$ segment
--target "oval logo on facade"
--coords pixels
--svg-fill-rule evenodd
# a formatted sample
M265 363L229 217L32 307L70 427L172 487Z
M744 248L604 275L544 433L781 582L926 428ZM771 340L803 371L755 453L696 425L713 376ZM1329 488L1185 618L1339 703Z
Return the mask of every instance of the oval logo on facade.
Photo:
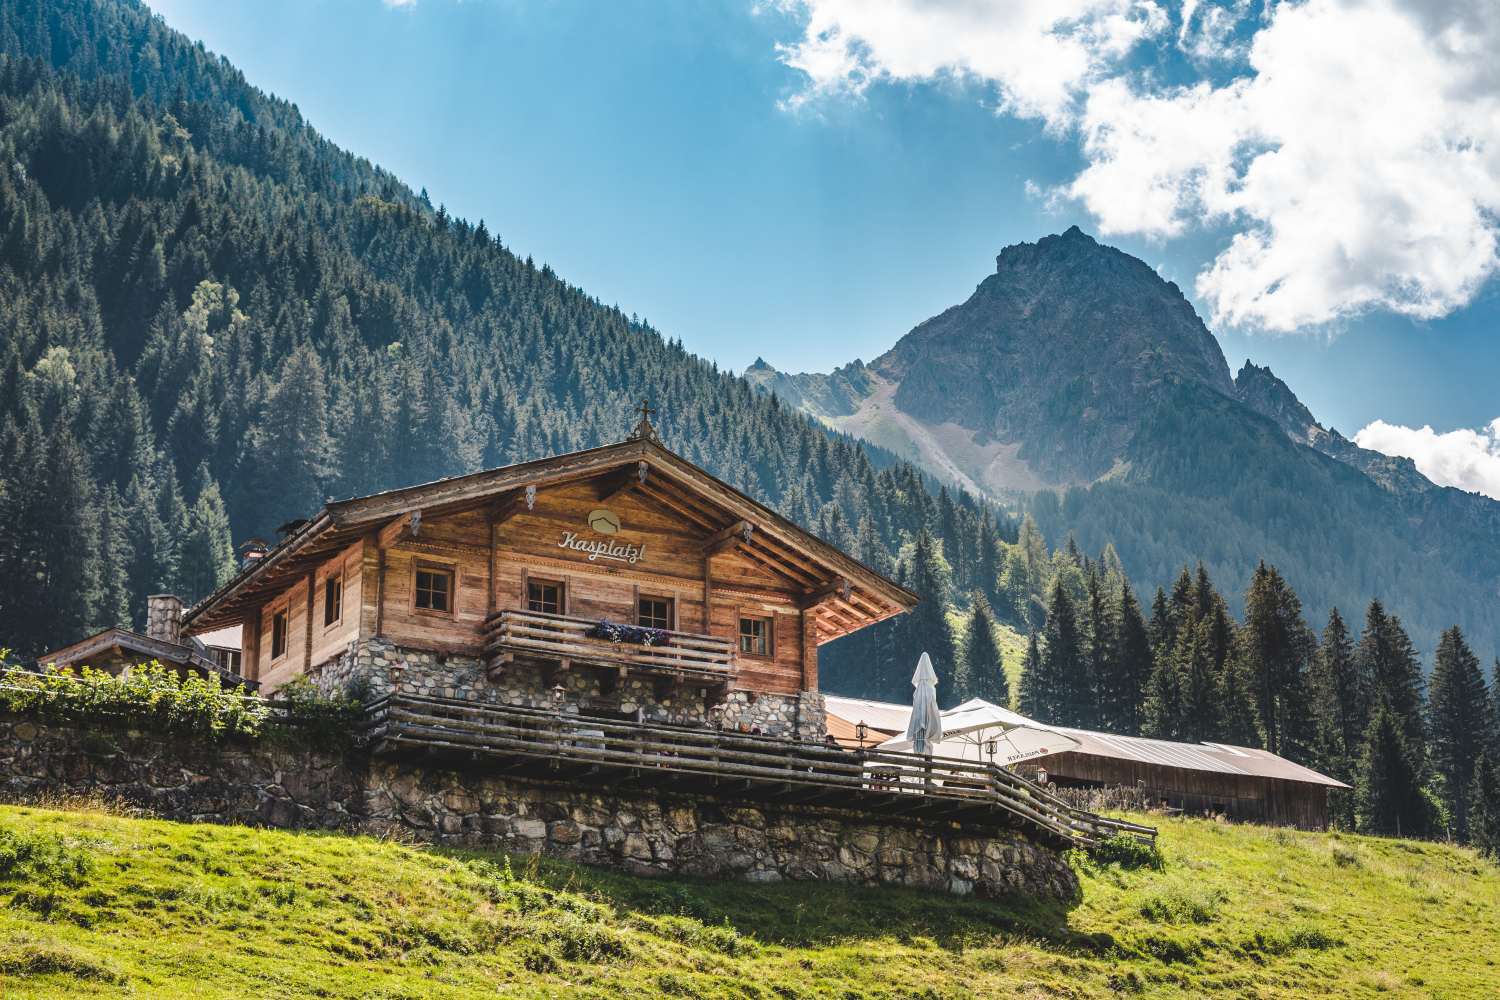
M621 524L619 517L612 511L605 509L595 509L588 514L587 523L592 530L601 534L612 535L619 531Z

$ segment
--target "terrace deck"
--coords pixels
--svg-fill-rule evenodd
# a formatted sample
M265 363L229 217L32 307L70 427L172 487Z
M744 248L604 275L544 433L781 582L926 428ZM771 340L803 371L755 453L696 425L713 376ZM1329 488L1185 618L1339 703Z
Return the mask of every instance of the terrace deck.
M1090 845L1118 833L1153 842L1156 830L1087 813L1002 768L947 758L873 750L851 752L822 744L686 727L619 722L542 710L396 694L370 705L370 737L376 754L442 759L487 770L606 786L611 789L659 789L773 803L809 804L881 815L1023 830L1034 839L1060 848Z

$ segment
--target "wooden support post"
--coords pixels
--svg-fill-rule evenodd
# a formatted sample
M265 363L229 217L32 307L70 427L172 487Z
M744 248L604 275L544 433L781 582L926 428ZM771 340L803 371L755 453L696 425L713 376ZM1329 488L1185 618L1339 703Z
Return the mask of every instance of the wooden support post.
M376 600L375 638L383 638L383 631L385 596L385 584L387 561L387 551L382 545L378 550L377 565L376 592L375 596Z
M802 675L802 691L807 692L817 692L819 683L818 672L818 631L816 615L806 610L800 611L802 648L801 653Z
M314 569L307 574L307 592L305 642L303 672L307 671L312 666L313 624L315 605L315 594L316 572Z
M496 564L497 560L496 545L496 538L498 530L494 514L492 510L487 517L487 530L489 547L488 558L487 601L487 615L493 615L497 608L496 603Z

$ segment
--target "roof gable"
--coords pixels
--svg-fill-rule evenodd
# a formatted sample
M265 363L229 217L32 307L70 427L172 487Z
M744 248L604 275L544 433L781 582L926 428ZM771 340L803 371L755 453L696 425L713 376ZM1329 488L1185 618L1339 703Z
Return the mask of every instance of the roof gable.
M330 503L266 555L186 613L184 624L198 630L226 623L268 593L288 584L311 565L360 537L377 537L385 545L418 527L422 518L482 509L500 522L533 505L538 493L567 484L589 483L602 504L627 492L669 513L703 538L705 555L733 551L762 570L785 578L817 619L824 639L842 635L914 607L918 597L656 442L653 433L638 435L616 444Z

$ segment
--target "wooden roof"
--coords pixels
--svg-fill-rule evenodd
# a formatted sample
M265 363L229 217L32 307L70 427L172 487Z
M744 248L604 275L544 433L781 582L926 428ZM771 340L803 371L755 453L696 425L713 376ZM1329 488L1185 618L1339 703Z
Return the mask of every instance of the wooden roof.
M91 666L104 654L121 659L135 658L142 663L153 660L174 666L191 667L236 683L245 683L244 679L221 668L218 663L189 645L169 642L117 627L112 627L66 646L38 657L38 664L54 664L60 667Z
M602 500L629 489L669 510L705 535L706 552L731 548L789 580L792 589L801 591L803 606L816 614L822 641L849 633L914 607L919 596L881 575L662 446L646 423L631 438L616 444L329 503L272 549L186 613L183 626L196 633L233 623L332 554L363 536L392 538L396 527L411 520L485 508L501 521L523 505L526 492L584 480L596 481Z

